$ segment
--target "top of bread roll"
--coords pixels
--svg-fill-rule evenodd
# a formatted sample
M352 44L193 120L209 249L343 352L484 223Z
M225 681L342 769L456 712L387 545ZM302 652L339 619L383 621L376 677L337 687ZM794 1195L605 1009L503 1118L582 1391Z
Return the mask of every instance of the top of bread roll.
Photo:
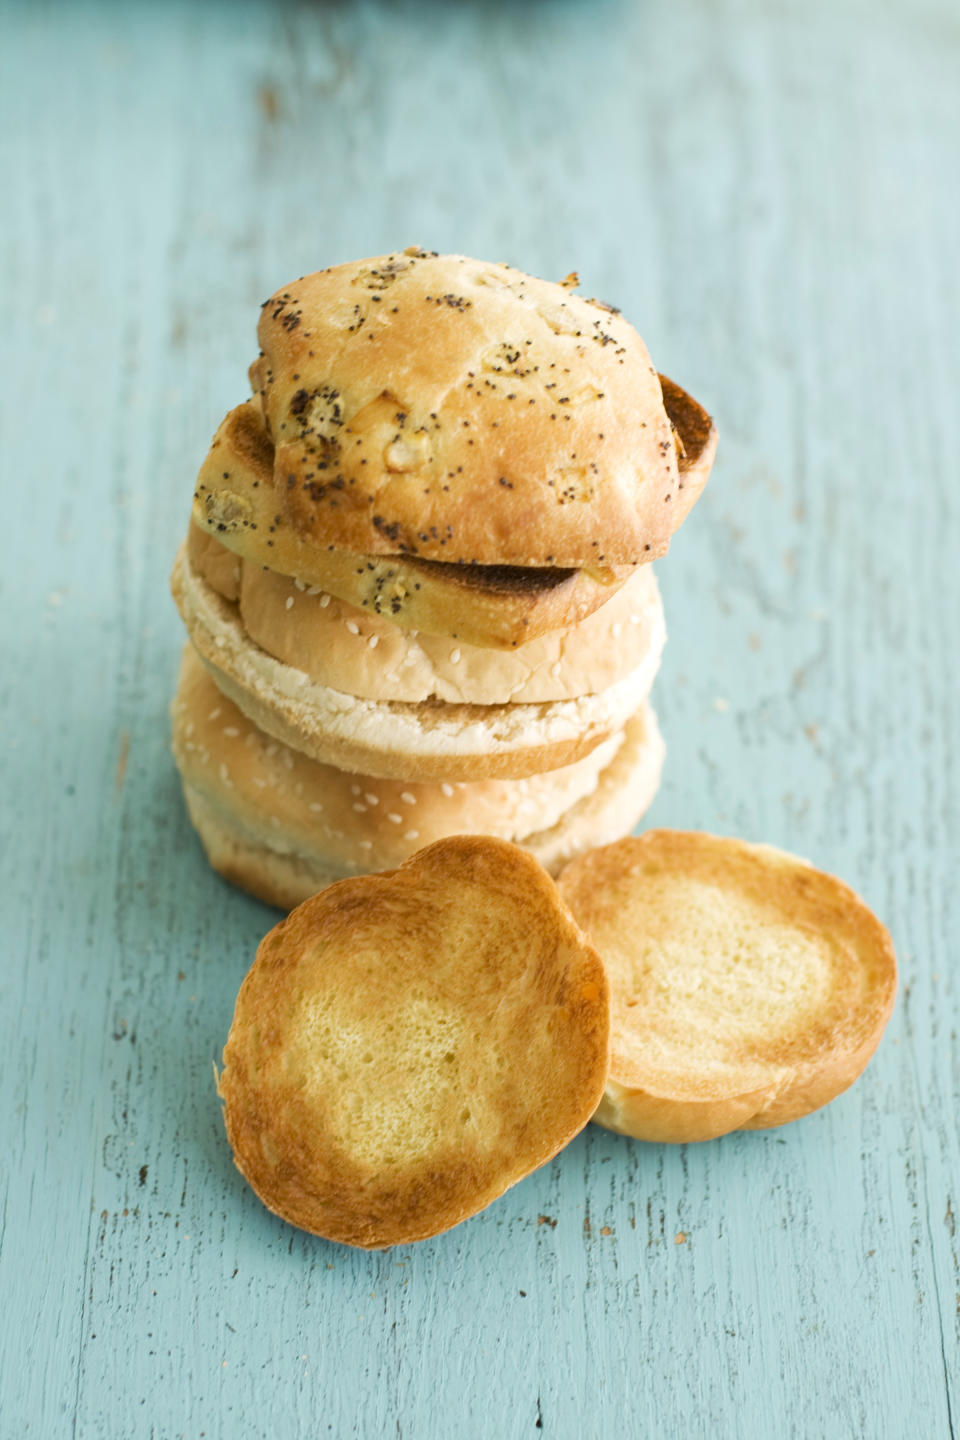
M552 1156L586 1124L602 1094L609 1056L609 991L602 964L559 900L556 887L532 857L507 842L484 837L456 837L430 845L393 872L342 881L304 903L264 938L238 996L219 1087L236 1164L266 1205L289 1222L342 1243L374 1249L427 1238L469 1217Z
M648 1141L705 1140L738 1128L765 1128L794 1120L828 1102L852 1084L873 1054L893 1007L897 964L888 932L857 895L841 881L776 848L704 834L660 830L619 841L575 860L560 875L560 893L601 954L610 978L613 1000L612 1059L607 1092L596 1118L607 1127Z
M275 448L274 471L279 523L320 544L359 553L413 555L446 563L573 568L638 564L660 555L699 494L700 485L679 475L676 444L656 373L641 337L615 309L574 295L575 275L561 285L536 279L508 266L411 248L401 253L340 265L302 278L277 292L263 307L258 334L263 353L250 369Z

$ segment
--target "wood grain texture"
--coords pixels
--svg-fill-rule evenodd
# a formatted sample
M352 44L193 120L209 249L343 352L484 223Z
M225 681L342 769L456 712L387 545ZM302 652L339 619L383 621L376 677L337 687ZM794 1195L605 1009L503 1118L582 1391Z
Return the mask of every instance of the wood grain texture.
M952 0L681 0L527 0L94 4L0 3L3 492L2 847L4 959L0 977L0 1437L440 1437L947 1436L960 1414L958 903L958 514L960 17ZM893 929L904 985L887 1038L862 1082L830 1108L785 1130L668 1150L589 1130L556 1160L450 1236L399 1253L355 1254L293 1232L265 1212L231 1168L211 1081L239 983L272 916L210 875L185 817L167 748L167 712L181 636L165 583L208 437L243 392L260 299L307 268L412 243L500 258L554 278L578 267L586 291L625 308L656 359L719 417L723 443L712 484L660 570L671 638L657 696L670 755L651 823L731 832L803 853L856 885Z

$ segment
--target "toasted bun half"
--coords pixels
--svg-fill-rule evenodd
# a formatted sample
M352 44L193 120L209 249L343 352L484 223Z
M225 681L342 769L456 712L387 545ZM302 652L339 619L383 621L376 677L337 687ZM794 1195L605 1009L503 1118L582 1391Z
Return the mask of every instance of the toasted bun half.
M218 430L198 477L192 514L194 525L252 563L323 589L374 616L386 616L394 625L475 644L509 649L556 628L572 625L605 603L633 572L630 566L611 567L596 562L588 568L535 568L441 563L407 554L362 554L320 543L287 522L274 479L274 457L260 405L253 399L229 412ZM229 582L228 563L220 556L224 577Z
M416 704L358 698L311 679L307 674L270 656L250 641L237 608L200 579L182 549L171 577L172 592L193 643L219 688L262 730L312 758L343 769L386 778L451 781L527 776L573 763L618 730L646 699L659 665L659 649L651 650L639 666L599 694L536 704L449 704L436 700Z
M558 899L555 885L530 856L505 842L483 837L456 837L429 846L393 872L339 882L298 908L265 937L239 993L218 1086L236 1164L263 1202L283 1219L312 1233L362 1248L380 1248L429 1238L468 1218L553 1156L586 1124L602 1095L609 1057L609 989L601 961Z
M561 873L560 893L605 960L614 997L611 1075L596 1120L605 1127L646 1140L679 1142L709 1139L735 1129L775 1127L825 1105L854 1082L875 1050L892 1009L896 987L896 960L888 932L848 885L773 847L695 833L652 831L583 855Z
M524 780L428 783L382 780L346 773L303 756L267 736L222 695L190 646L185 649L172 712L174 754L182 777L187 807L214 869L268 903L289 909L339 878L398 866L424 845L453 834L487 834L522 844L551 872L584 847L618 838L631 829L651 802L658 784L665 750L652 711L646 706L624 728L576 764Z
M605 690L659 652L666 638L663 609L652 565L637 568L609 602L574 626L549 632L511 651L498 650L402 629L387 619L351 605L321 590L233 555L192 524L186 541L190 568L225 599L238 604L240 617L249 638L265 652L330 687L361 698L417 702L438 699L448 703L503 704L573 699Z
M656 372L638 332L612 308L506 266L414 251L345 264L305 277L276 294L263 308L258 331L262 354L251 370L275 447L275 469L285 522L317 543L373 554L411 553L442 562L582 567L596 562L633 565L662 552L696 498L695 487L678 488L677 455Z

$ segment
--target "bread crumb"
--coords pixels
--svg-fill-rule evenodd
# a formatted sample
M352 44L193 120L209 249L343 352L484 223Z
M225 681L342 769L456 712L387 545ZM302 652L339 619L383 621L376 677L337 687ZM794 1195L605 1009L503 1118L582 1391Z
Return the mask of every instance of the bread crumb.
M687 1238L686 1232L678 1231L674 1238L674 1243L678 1245L686 1243Z
M726 712L729 708L729 702L724 698L718 697L713 700L713 708L718 712Z

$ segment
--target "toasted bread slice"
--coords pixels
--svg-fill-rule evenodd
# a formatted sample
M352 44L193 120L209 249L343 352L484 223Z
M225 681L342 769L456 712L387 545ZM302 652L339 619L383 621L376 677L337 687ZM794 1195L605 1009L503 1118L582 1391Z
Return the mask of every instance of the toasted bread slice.
M436 1235L475 1213L552 1156L586 1124L602 1095L609 1057L609 990L603 965L559 900L555 885L529 855L504 841L457 837L432 844L392 873L341 881L299 907L265 937L239 993L219 1083L227 1131L238 1167L267 1207L294 1225L338 1242L379 1249Z
M284 520L283 489L278 490L274 472L274 454L260 406L252 399L229 413L218 431L198 477L193 509L193 523L226 549L282 575L290 576L401 627L488 648L514 649L545 634L577 624L605 604L630 579L634 566L605 564L599 551L591 564L575 568L440 563L407 553L364 554L316 543ZM679 387L661 375L665 407L673 430L678 459L677 489L685 495L698 494L709 477L718 437L710 415ZM236 599L232 564L219 554L227 598ZM644 550L643 560L652 560L666 552L666 541Z
M892 1009L896 987L896 960L888 932L848 885L773 847L694 833L652 831L586 854L561 872L560 893L605 960L613 994L613 1032L610 1080L596 1119L605 1127L646 1140L679 1142L712 1138L734 1129L778 1126L824 1105L854 1082L875 1050Z

